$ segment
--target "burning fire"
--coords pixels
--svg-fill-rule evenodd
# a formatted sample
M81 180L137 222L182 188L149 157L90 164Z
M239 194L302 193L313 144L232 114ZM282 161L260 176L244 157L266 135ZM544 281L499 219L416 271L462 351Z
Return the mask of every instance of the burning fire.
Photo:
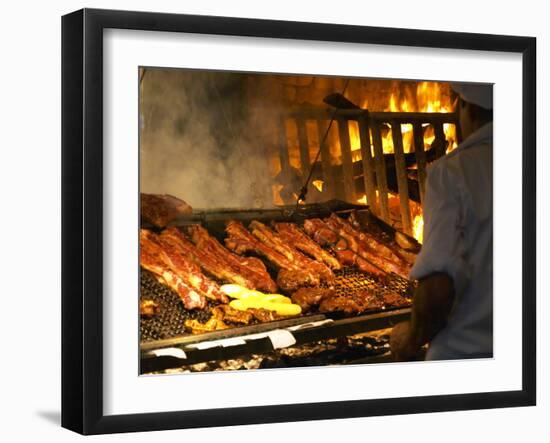
M424 223L422 214L419 214L414 217L413 222L413 235L418 242L422 244L423 242L423 233Z
M423 240L423 232L424 222L422 213L422 209L421 205L413 201L409 201L409 205L411 210L412 222L412 235L418 242L422 244ZM399 218L399 196L390 193L388 196L388 201L390 212L395 214L395 218ZM357 203L367 205L367 195L363 195L357 199ZM374 191L376 192L376 196L378 199L378 191Z
M323 187L324 181L322 180L313 180L312 183L315 188L320 192L324 191L323 190Z
M450 89L449 84L434 82L419 82L416 86L407 84L402 85L398 82L393 82L390 95L386 105L381 109L373 109L373 111L396 112L452 113L456 104L451 102ZM361 149L358 124L354 121L349 121L349 128L351 147L354 161L361 160L360 147ZM402 124L401 129L403 140L404 153L414 152L413 140L413 127L409 124ZM449 144L447 152L451 151L457 147L456 125L445 123L443 129ZM391 130L388 125L388 130L382 133L383 152L387 154L393 153L393 140ZM435 138L434 128L426 123L424 127L424 145L429 147ZM362 102L364 108L368 108L368 99ZM373 152L373 147L371 143L371 152Z
M349 92L349 98L359 104L363 108L375 112L405 112L452 113L457 103L453 102L449 83L432 82L426 81L420 82L404 81L369 80L361 88ZM298 171L301 165L298 129L294 120L289 118L286 122L287 145L289 149L289 164ZM348 130L353 163L361 160L361 139L358 121L348 120ZM315 157L322 132L315 121L306 120L306 130L310 161ZM334 125L327 140L332 165L342 164L341 151L339 144L338 127ZM411 201L412 235L422 243L423 222L421 205ZM404 153L414 152L414 139L413 124L401 124ZM385 154L394 154L392 127L388 124L381 129L382 149ZM442 128L448 142L447 153L457 147L457 133L455 125L446 123ZM426 122L423 126L424 149L429 149L435 139L435 128ZM392 219L400 220L399 205L399 196L390 194L388 198L393 209ZM313 180L312 185L320 192L326 191L322 180ZM283 203L280 194L281 190L273 188L274 202ZM357 197L357 203L370 205L365 194ZM372 132L370 133L369 147L373 156ZM273 166L274 176L280 171L280 164Z
M398 82L394 82L386 105L382 111L387 112L427 112L448 113L454 111L455 105L451 101L448 84L435 82L418 82L416 86L407 84L402 85ZM413 222L412 233L416 240L422 243L423 237L423 219L421 206L411 201L410 203ZM359 130L357 122L350 122L349 128L353 161L361 160ZM411 124L402 124L401 129L403 140L404 153L414 152L413 134L413 128ZM457 147L456 125L445 123L443 128L448 144L447 153L451 151ZM389 125L388 130L382 132L382 145L384 153L389 154L394 153L392 133ZM431 125L425 124L424 129L424 147L429 147L435 139L435 131ZM368 204L366 195L362 195L357 199L357 203ZM398 196L389 195L390 205L395 206L391 204L394 198L398 204ZM369 101L365 100L362 104L366 105ZM374 155L373 147L371 142L371 151Z

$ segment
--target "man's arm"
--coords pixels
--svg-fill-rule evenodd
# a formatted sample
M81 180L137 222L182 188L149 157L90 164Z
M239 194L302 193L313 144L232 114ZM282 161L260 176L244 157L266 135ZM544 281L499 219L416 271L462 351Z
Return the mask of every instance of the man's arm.
M453 280L445 273L434 273L421 279L414 294L411 319L409 322L400 323L394 327L390 341L391 350L394 360L401 361L411 360L415 357L423 345L430 342L445 326L454 302L454 289Z

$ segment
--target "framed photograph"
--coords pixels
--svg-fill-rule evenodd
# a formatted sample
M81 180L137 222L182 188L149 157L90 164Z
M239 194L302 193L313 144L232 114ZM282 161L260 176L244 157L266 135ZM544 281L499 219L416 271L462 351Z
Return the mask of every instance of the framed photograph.
M535 405L536 400L535 271L536 248L536 167L535 38L236 18L84 9L62 17L62 426L83 434L95 434Z

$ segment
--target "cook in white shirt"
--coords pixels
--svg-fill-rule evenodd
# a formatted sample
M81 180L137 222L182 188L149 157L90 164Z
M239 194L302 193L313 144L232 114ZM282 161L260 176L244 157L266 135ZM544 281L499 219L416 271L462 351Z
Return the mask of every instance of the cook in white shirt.
M426 360L433 360L493 357L493 279L492 156L493 147L492 128L492 85L452 84L453 89L459 94L459 116L464 140L457 149L434 162L428 167L425 187L424 212L424 231L422 248L411 271L410 277L420 282L414 295L411 320L397 325L393 329L390 344L394 360L402 361L415 359L422 347L429 342Z

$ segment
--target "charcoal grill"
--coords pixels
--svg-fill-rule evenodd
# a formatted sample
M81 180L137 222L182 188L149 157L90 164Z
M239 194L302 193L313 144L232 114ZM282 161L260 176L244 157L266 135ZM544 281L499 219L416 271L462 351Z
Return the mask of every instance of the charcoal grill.
M193 335L186 333L184 325L186 319L195 318L203 323L209 316L200 312L189 312L184 309L177 294L156 282L153 277L143 272L141 285L154 285L153 289L148 291L147 297L160 305L160 313L150 319L140 319L141 356L140 373L148 373L213 360L223 360L272 351L278 347L273 338L274 331L291 335L296 345L325 339L351 335L390 327L410 317L410 307L371 310L355 316L347 316L342 313L313 313L293 318L264 323L233 327L229 329ZM308 218L329 216L333 212L345 218L353 209L359 211L362 220L368 220L369 225L377 230L377 234L388 242L392 241L395 232L393 228L372 214L367 206L350 204L335 200L322 204L303 205L298 208L288 206L268 210L232 209L221 209L209 211L198 211L174 221L172 224L181 227L199 222L214 236L223 242L225 221L231 219L239 220L246 224L255 219L266 222L277 221L290 221L300 224ZM381 296L388 292L397 293L407 298L411 297L414 287L413 283L395 274L390 275L383 284L366 274L351 268L345 268L335 272L335 290L337 294L348 295L367 289Z

